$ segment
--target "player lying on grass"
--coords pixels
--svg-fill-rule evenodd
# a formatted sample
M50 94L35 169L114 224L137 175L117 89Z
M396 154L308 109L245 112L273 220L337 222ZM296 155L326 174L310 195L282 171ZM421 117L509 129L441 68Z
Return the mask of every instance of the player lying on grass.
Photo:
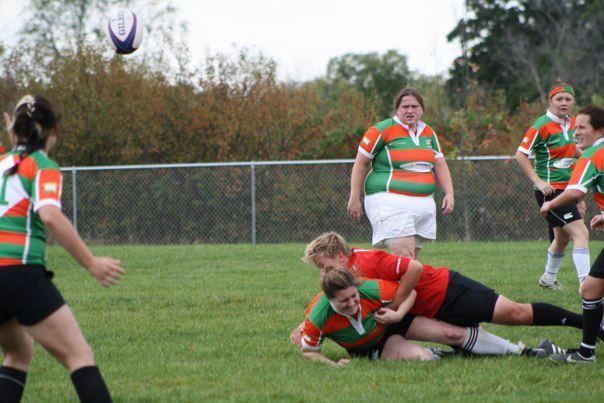
M441 358L444 353L439 350L431 350L417 345L406 340L400 335L405 333L410 323L407 319L392 325L385 325L377 321L374 315L393 299L396 289L396 283L379 280L364 281L345 270L331 270L321 278L322 293L317 296L310 305L301 340L301 350L304 357L309 359L323 362L336 366L349 364L349 359L341 359L336 362L321 354L322 341L327 337L346 349L352 357L379 358L389 360L412 360L427 361ZM397 314L404 316L412 306L415 299L415 292L397 308Z
M582 315L571 312L552 304L540 303L521 304L499 295L493 290L477 282L447 268L434 268L409 258L390 254L383 251L351 248L341 236L335 233L328 233L320 236L308 245L303 260L314 263L323 273L330 268L346 269L359 276L400 282L390 309L385 309L377 318L385 323L392 323L401 319L395 310L414 288L418 294L410 313L440 320L459 326L476 327L483 322L508 325L547 326L569 326L582 329Z

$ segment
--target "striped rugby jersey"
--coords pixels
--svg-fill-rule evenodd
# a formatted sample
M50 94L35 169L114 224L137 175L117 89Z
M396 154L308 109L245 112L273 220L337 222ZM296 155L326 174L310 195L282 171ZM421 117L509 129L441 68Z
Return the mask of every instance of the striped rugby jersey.
M393 300L398 283L379 280L366 281L358 287L360 298L360 311L356 318L337 313L325 295L321 293L315 297L307 309L307 313L301 343L305 349L319 351L326 336L346 349L365 349L373 346L380 341L385 331L385 326L376 322L373 317L373 313Z
M435 191L435 179L433 171L435 159L444 157L436 134L429 126L422 122L418 122L417 133L411 132L408 127L395 116L385 120L371 127L365 134L360 143L359 152L372 160L371 165L372 169L365 181L365 194L369 195L381 192L388 192L413 196L429 196Z
M374 279L378 279L398 282L407 271L411 259L408 257L390 254L382 250L373 250L353 248L346 268L357 276ZM411 313L428 317L434 317L442 305L445 298L449 283L450 271L446 268L435 268L428 265L423 265L422 273L415 287L417 295L414 305L410 310Z
M598 206L600 211L604 211L604 139L598 139L590 148L586 149L578 160L571 177L567 189L575 189L587 193L589 188L593 188L593 199Z
M575 123L575 116L562 120L548 111L545 115L539 117L527 131L517 150L529 156L535 152L535 171L539 178L545 181L556 189L564 189L570 179L576 148L574 141Z
M41 150L35 151L21 162L16 173L10 177L3 174L16 164L18 157L18 150L0 156L0 266L34 264L45 264L45 227L37 213L39 208L46 205L53 205L61 208L62 177L58 165L53 161Z

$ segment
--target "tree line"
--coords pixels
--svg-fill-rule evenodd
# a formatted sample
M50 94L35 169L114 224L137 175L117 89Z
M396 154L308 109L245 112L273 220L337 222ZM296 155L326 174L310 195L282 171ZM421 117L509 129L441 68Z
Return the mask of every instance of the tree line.
M30 1L33 18L23 29L20 42L12 46L0 44L0 108L8 111L20 95L29 92L46 94L63 114L60 127L60 146L52 153L61 165L86 165L296 159L353 158L362 135L369 126L392 113L392 100L400 88L413 85L424 94L426 103L425 120L435 128L448 156L513 154L527 126L547 107L544 98L548 86L559 77L576 85L579 103L600 102L604 99L600 85L604 68L602 49L604 11L597 1L580 0L504 1L492 0L468 1L468 17L462 19L450 36L450 40L464 40L469 50L452 64L449 80L441 76L424 76L408 69L406 56L396 52L339 55L330 60L324 76L307 82L285 82L278 79L278 65L269 58L240 49L233 55L213 53L193 67L179 37L179 26L170 7L149 6L148 32L157 26L170 27L157 34L142 58L125 58L108 52L93 21L96 14L117 2L110 0ZM56 26L44 24L57 18L73 22ZM173 23L154 24L160 20Z

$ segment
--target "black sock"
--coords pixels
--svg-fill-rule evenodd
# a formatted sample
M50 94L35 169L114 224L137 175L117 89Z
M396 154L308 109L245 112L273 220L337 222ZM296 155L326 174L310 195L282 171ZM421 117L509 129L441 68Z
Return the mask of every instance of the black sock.
M540 303L532 303L533 313L533 326L569 326L582 329L583 325L583 315L568 311L560 307L551 304L538 302Z
M600 324L604 310L603 297L596 300L589 300L583 299L582 303L583 307L583 336L581 344L580 353L585 357L589 357L593 355L595 350L595 346L600 328Z
M3 366L0 369L0 403L17 403L21 400L26 380L26 372L9 367Z
M112 401L109 392L103 379L97 367L95 366L87 366L78 369L71 374L71 378L79 398L82 403L87 403L91 402L98 403L106 403Z

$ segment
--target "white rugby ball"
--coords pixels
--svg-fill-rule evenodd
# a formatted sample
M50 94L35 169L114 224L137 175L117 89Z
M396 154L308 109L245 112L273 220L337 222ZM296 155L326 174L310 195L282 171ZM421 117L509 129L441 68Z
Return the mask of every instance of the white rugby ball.
M129 54L135 51L141 44L143 37L143 27L141 21L134 13L127 9L119 9L111 14L108 22L107 29L108 42L117 54Z

